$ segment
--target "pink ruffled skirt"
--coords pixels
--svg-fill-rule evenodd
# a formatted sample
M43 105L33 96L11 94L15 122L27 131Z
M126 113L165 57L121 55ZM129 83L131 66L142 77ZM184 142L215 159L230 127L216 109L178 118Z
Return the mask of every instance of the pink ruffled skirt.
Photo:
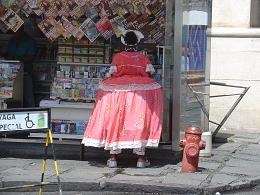
M149 83L147 81L144 84L133 82L133 79L131 84L124 85L103 82L100 86L100 88L97 92L96 104L85 131L82 142L85 146L102 147L107 150L128 149L146 147L157 147L159 143L162 129L163 93L161 86L153 81Z

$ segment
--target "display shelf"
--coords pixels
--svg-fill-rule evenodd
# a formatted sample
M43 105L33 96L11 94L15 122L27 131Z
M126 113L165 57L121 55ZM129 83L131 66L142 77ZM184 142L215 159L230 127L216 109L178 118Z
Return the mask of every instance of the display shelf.
M87 103L92 102L96 101L95 100L95 98L80 98L66 97L62 98L64 97L58 97L50 95L50 99L57 99L58 98L66 100L75 102L80 101L86 101Z
M40 100L45 98L49 98L50 94L50 89L54 75L54 71L57 64L57 60L50 60L46 59L48 60L35 60L33 63L33 78L34 92L36 106L38 106Z
M107 46L105 45L89 45L85 44L87 45L81 44L76 44L78 45L72 44L66 44L62 43L64 44L59 44L59 46L64 47L81 47L96 48L103 48Z
M92 109L94 107L94 103L84 103L73 102L69 103L65 103L57 104L41 105L41 107L56 108L66 108L81 109Z
M35 83L39 83L37 82L44 84L51 84L53 82L50 80L34 80Z
M51 92L38 91L34 91L34 94L36 94L49 95L50 93Z
M83 137L83 135L67 134L59 134L53 133L52 136L55 139L60 139L58 140L67 139L76 139L81 140ZM46 138L46 133L30 133L29 137L36 138Z
M79 56L94 57L102 57L105 55L103 54L98 54L84 53L65 53L59 52L58 55L61 56Z
M98 64L84 63L69 62L59 62L58 60L57 64L60 65L73 65L88 66L108 66L111 64L105 64L107 63L102 64Z
M36 60L32 62L34 63L55 63L58 61L55 59L47 59L45 60Z

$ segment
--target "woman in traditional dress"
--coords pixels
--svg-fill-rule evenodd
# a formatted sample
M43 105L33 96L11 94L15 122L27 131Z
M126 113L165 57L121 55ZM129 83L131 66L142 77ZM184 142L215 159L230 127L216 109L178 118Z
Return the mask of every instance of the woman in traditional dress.
M106 150L110 150L110 157L107 162L108 167L117 167L117 155L120 154L122 149L133 149L133 153L138 154L137 163L137 167L143 168L149 166L150 162L145 158L145 147L158 147L161 134L162 126L163 98L163 93L161 85L154 81L150 76L155 71L149 59L144 55L136 51L136 46L144 36L141 32L132 30L127 30L125 34L121 37L121 41L126 47L125 51L115 54L110 67L110 76L101 82L97 91L96 103L92 115L89 120L84 135L82 142L85 146L102 147Z

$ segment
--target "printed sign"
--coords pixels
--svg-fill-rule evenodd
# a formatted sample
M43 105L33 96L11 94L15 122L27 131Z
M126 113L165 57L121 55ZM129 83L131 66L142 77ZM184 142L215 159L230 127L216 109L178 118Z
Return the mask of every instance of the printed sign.
M2 133L14 131L37 130L45 130L49 128L49 110L47 109L45 110L38 110L18 111L13 111L8 112L7 110L3 112L4 111L0 111L0 133Z

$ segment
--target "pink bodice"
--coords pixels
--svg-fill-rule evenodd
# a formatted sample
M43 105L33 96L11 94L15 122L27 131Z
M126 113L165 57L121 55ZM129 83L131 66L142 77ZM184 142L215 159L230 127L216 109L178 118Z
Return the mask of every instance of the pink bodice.
M137 85L139 84L144 85L148 85L150 84L155 85L156 83L150 76L148 69L149 66L152 66L150 60L144 55L138 52L125 52L125 51L115 55L111 64L112 73L111 77L104 79L101 84L106 85L114 85L112 86L119 85ZM145 87L147 86L142 86L142 90Z

